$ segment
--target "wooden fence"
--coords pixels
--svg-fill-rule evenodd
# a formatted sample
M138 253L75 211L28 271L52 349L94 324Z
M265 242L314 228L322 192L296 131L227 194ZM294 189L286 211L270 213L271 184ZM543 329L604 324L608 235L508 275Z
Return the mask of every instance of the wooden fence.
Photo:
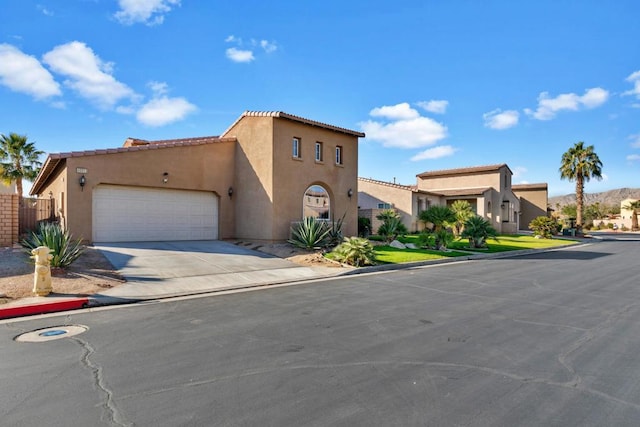
M23 198L19 208L19 231L20 235L36 229L40 222L53 222L57 221L55 206L55 199L41 199Z

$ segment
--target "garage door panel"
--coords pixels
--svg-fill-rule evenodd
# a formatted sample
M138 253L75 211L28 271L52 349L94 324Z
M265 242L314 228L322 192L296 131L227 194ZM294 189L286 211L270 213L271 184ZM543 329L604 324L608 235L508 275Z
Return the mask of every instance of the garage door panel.
M218 238L218 198L210 192L102 185L93 190L93 240L97 242L178 240L209 240Z

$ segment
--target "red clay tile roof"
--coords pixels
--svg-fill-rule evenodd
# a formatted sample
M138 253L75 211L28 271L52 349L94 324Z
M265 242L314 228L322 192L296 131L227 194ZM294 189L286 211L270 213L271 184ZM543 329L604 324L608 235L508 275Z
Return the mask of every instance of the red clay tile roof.
M516 191L517 190L523 191L528 190L547 190L548 188L548 184L546 183L535 183L531 184L520 184L512 185L512 190Z
M486 191L491 189L493 187L485 187L481 188L467 188L463 189L441 190L437 190L433 193L443 196L448 197L475 196L483 195Z
M143 140L137 140L132 138L128 138L123 147L70 152L62 153L53 153L49 154L39 174L34 181L30 194L33 195L37 194L40 189L57 166L68 158L120 153L127 152L154 150L176 147L193 146L223 142L235 142L236 138L230 137L224 138L208 136L210 137L202 137L178 139L169 140L147 141L147 144L134 144L127 146L127 141L131 141L146 142Z
M503 167L507 167L510 171L509 167L504 163L500 164L492 165L469 167L452 169L431 171L427 171L417 175L417 177L423 178L424 177L436 177L458 175L464 175L478 173L488 172L492 172L497 171Z
M393 183L385 181L376 180L371 178L358 177L359 181L367 182L391 187L409 191L425 194L439 195L440 194L431 191L423 190L418 189L416 185L405 185Z
M358 137L365 137L364 133L316 121L293 115L279 111L246 111L221 135L224 136L240 121L245 117L269 117L280 118L289 120L334 131Z

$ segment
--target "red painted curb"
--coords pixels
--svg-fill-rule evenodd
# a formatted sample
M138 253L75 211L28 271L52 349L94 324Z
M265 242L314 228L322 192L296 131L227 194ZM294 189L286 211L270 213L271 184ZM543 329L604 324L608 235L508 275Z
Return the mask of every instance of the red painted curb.
M36 304L20 306L16 306L4 308L0 308L0 319L2 319L40 314L64 311L73 310L83 308L88 304L88 298L79 298L68 300L51 302L47 302Z

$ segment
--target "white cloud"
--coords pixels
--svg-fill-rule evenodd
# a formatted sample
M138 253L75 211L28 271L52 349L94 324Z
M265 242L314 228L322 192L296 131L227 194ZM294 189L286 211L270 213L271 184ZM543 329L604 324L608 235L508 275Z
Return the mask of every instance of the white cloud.
M625 80L633 84L634 88L630 90L623 93L623 95L635 95L639 100L640 98L640 70L638 70L633 73L626 78Z
M449 145L445 145L443 146L437 146L426 150L412 157L411 161L429 160L436 159L453 155L457 150L457 149Z
M37 9L43 14L46 16L53 16L54 14L53 12L48 9L44 6L41 5L37 5Z
M640 161L640 155L638 154L631 154L626 156L626 160L631 161Z
M390 106L384 106L375 108L371 110L369 114L374 117L383 117L392 120L405 120L414 119L420 117L420 114L414 109L410 107L409 103L401 103L396 105Z
M432 100L428 101L420 101L415 104L424 109L425 111L438 114L444 114L448 106L448 101L444 100Z
M7 44L0 44L0 83L13 91L27 94L38 100L45 99L54 96L58 96L62 94L59 84L55 81L53 77L42 65L35 57L28 55L11 45Z
M550 98L548 92L541 92L538 98L538 105L537 110L525 109L525 113L539 120L550 120L554 118L559 111L567 110L570 111L577 111L582 108L594 108L599 106L606 102L609 96L609 92L600 87L587 89L582 96L573 93L561 94L554 98Z
M136 116L138 121L148 126L157 127L165 125L182 120L189 114L196 111L197 107L181 97L175 98L170 98L166 96L161 96L152 99L139 110Z
M259 44L260 44L261 48L268 54L276 51L277 50L277 46L274 42L270 42L266 40L261 40Z
M247 63L253 61L255 58L251 50L243 50L235 48L228 48L226 51L226 56L234 62L243 63Z
M395 147L409 149L420 148L433 145L447 136L447 127L431 118L421 116L416 110L410 107L408 103L401 103L390 106L384 106L372 109L369 114L374 117L379 117L381 120L368 120L359 124L369 139L381 142L385 147Z
M512 171L513 173L513 178L520 178L529 171L524 167L518 166L516 167L514 167Z
M496 109L487 113L483 114L484 126L493 129L500 130L507 129L513 127L517 125L519 120L519 113L514 110L509 110L503 111L500 109Z
M242 42L242 40L238 38L237 38L233 35L229 35L224 41L228 43L233 42L235 42L241 44Z
M75 41L63 45L59 45L43 56L43 61L55 72L63 75L69 78L64 83L75 91L81 96L95 103L99 108L110 109L121 100L126 98L133 99L137 97L134 91L126 85L116 80L111 74L113 70L113 64L103 62L85 43Z
M630 143L631 147L636 148L640 148L640 134L629 135L628 140L629 138L632 142Z
M131 25L137 23L143 23L150 26L161 24L163 23L165 14L171 11L173 6L180 6L180 0L118 0L120 10L113 15L121 23L125 25Z
M167 93L168 91L168 87L167 83L163 82L152 81L147 84L147 86L153 91L154 95L159 96Z

